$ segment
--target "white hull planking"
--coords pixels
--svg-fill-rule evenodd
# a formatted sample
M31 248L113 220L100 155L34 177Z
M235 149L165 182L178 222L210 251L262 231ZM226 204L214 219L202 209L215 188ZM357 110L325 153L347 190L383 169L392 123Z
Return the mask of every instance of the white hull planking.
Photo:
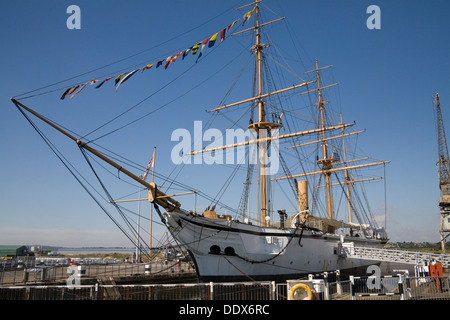
M186 247L195 260L198 275L200 280L225 280L235 281L239 279L271 280L292 278L311 273L328 272L338 270L347 270L364 267L375 263L360 259L347 259L339 256L339 244L342 240L339 235L332 235L305 229L302 234L301 229L284 229L254 226L234 221L212 219L186 214L172 212L166 215L167 224L173 237ZM343 242L353 242L358 246L382 246L384 242L376 240L351 237L345 237Z

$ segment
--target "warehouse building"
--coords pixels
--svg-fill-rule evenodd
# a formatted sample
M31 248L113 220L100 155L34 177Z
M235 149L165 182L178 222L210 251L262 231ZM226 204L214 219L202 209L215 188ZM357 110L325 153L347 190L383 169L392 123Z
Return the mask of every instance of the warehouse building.
M0 245L0 257L8 257L23 256L27 256L29 252L27 246L21 245L23 246L15 245Z

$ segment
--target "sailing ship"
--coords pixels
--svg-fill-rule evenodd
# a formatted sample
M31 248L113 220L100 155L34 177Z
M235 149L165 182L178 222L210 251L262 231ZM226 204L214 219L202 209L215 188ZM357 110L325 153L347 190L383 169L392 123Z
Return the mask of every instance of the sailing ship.
M174 239L184 247L190 254L200 281L274 280L279 281L301 277L307 274L339 270L343 273L365 268L375 262L361 259L348 259L340 253L345 246L383 246L388 240L385 230L372 221L370 213L361 212L353 202L356 198L356 184L381 179L382 177L360 178L353 173L360 169L375 166L384 166L388 161L375 161L355 165L354 162L363 162L370 158L347 159L346 137L358 134L362 131L345 132L355 124L345 124L341 115L338 122L331 123L324 91L337 84L327 85L322 83L321 72L329 67L320 67L316 59L314 69L304 73L314 77L309 81L301 80L299 84L269 92L264 78L265 62L265 51L271 45L263 42L261 31L264 27L281 19L265 22L260 21L261 0L258 0L241 8L251 7L251 12L254 16L254 26L234 34L252 33L255 41L251 51L255 58L255 78L253 97L214 108L210 113L222 113L236 106L248 105L253 112L247 128L253 134L246 141L215 147L193 150L184 156L193 156L242 147L246 148L247 166L244 188L234 216L219 207L216 211L219 201L213 202L202 212L183 209L181 203L174 199L177 195L169 195L162 191L153 180L148 182L65 130L12 97L11 99L18 108L29 112L77 143L80 148L93 154L148 189L148 198ZM299 89L303 90L300 95L312 95L316 100L312 108L318 113L313 122L317 126L313 129L283 133L290 128L287 118L292 114L277 104L282 99L270 100ZM291 144L288 149L296 154L296 169L304 169L306 162L300 150L311 146L316 151L313 162L317 169L310 172L291 173L282 155L282 146L285 141ZM287 182L293 193L289 198L295 202L295 210L290 217L282 207L275 212L276 201L271 198L272 184ZM342 192L348 208L348 221L337 219L333 193L337 189ZM257 175L256 218L250 217L251 177ZM275 161L281 164L283 175L272 174L271 167ZM298 143L302 139L313 136L317 140ZM326 215L320 215L323 206Z

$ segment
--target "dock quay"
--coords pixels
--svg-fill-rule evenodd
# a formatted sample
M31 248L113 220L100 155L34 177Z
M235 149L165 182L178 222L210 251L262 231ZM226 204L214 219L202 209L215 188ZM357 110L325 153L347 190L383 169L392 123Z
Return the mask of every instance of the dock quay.
M351 276L347 279L339 276L339 271L319 274L310 274L307 278L290 280L286 282L276 283L272 281L261 282L257 281L215 283L217 282L199 283L194 272L176 272L148 274L110 275L100 273L95 276L86 272L78 282L69 283L69 277L50 280L28 281L5 282L5 273L14 271L2 271L2 286L0 286L0 300L201 300L205 301L216 300L239 300L278 301L304 299L310 300L308 296L298 298L294 292L294 285L307 285L311 290L311 300L450 300L450 283L449 270L445 268L443 276L434 276L429 273L423 272L411 275L407 269L396 270L390 275L370 273L378 267L374 265L372 269L368 271L369 276L359 277ZM61 272L69 267L54 267L62 269L54 272ZM120 268L131 267L116 265L116 272ZM89 271L99 270L90 265ZM15 271L16 277L19 280L19 272Z
M399 274L395 275L376 278L372 277L353 277L349 280L331 282L313 276L305 279L290 280L286 283L265 282L205 283L161 283L145 284L141 283L129 284L117 284L114 278L100 278L95 284L69 285L29 285L0 287L0 300L205 300L238 300L245 301L252 300L265 301L296 300L291 293L295 285L305 284L310 286L312 294L311 298L301 300L450 300L450 282L449 277L410 277Z
M77 277L79 284L86 285L96 284L99 279L114 279L114 282L120 284L141 283L145 284L152 283L169 283L190 282L197 281L197 277L195 271L190 264L186 262L152 263L123 263L116 260L104 259L73 259L69 261L67 259L55 258L40 259L37 261L20 257L8 264L0 265L0 287L11 286L22 286L31 285L35 286L50 285L65 285L68 281L69 277Z
M277 283L273 281L221 282L199 283L195 270L189 262L173 261L146 263L126 263L112 259L73 259L69 260L62 258L31 259L24 257L18 257L0 265L0 300L205 300L244 300L277 301L302 299L311 300L450 300L450 273L448 255L432 255L413 252L360 248L349 246L341 248L341 257L345 259L362 258L374 260L374 265L368 267L365 276L345 276L338 271L309 274L306 278L289 280Z

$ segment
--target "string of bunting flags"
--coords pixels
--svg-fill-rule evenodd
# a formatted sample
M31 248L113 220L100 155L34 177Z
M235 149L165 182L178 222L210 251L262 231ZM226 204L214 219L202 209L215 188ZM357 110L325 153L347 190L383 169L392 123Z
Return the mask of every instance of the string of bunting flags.
M197 57L196 62L200 59L206 46L209 48L213 47L220 36L220 42L224 41L228 32L240 19L237 19L223 29L202 41L198 42L194 45L186 49L159 61L156 62L155 69L164 66L164 69L167 69L169 65L175 62L181 56L183 61L189 54L195 55L200 51ZM63 100L68 97L73 98L89 85L93 85L98 84L94 87L97 89L103 86L107 82L115 78L116 93L121 84L122 84L128 80L140 70L142 74L144 71L152 68L155 64L147 64L141 68L133 70L129 72L123 73L117 76L108 77L102 81L98 80L90 80L82 85L77 85L67 89L62 95L60 99ZM255 9L254 7L252 10L247 12L243 17L243 21L241 25L242 26L249 20Z

